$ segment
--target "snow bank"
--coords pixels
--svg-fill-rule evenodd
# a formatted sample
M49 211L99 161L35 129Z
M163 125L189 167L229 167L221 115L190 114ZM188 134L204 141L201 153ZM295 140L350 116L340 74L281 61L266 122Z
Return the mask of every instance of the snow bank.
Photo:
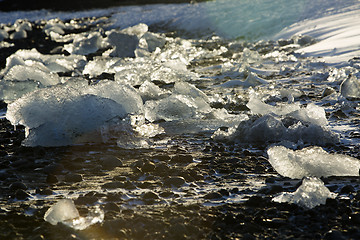
M302 184L294 193L282 193L271 200L277 202L282 203L286 202L296 204L305 208L309 208L310 209L322 204L325 204L327 198L335 198L336 194L330 192L328 188L324 184L321 180L315 177L307 177L303 179Z
M320 147L316 147L314 146L294 151L282 146L275 146L269 148L267 152L269 157L269 161L272 166L280 175L291 178L300 178L312 176L320 177L337 176L359 176L360 162L358 159L339 154L329 154Z
M353 57L358 57L360 54L360 27L359 29L360 21L360 3L354 3L347 11L324 16L317 19L313 19L297 23L285 29L276 36L276 38L289 38L293 35L308 35L315 38L318 42L312 45L303 48L296 51L305 54L305 56L321 57L326 63L335 64L346 62Z

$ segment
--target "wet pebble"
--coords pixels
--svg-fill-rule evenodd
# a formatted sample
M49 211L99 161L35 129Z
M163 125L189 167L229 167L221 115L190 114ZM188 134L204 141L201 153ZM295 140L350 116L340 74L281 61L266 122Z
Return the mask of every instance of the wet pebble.
M27 192L22 189L17 189L14 196L15 196L16 199L21 200L25 200L31 196L27 193Z
M101 164L103 168L103 169L108 170L113 170L114 168L123 166L123 163L118 157L114 156L106 156L101 159Z
M189 154L179 154L177 155L176 155L171 158L171 162L174 163L192 163L193 161L193 157Z
M149 161L146 161L141 168L142 172L152 172L154 171L156 166L155 165L155 164Z
M71 173L66 175L64 180L66 181L64 182L79 182L83 181L82 175L78 174L73 174Z
M58 163L54 163L50 164L48 166L44 167L44 172L50 174L56 174L54 175L61 174L63 172L64 168L64 166L62 164Z
M159 199L159 198L158 194L154 193L153 191L149 191L149 192L144 193L142 197L144 200L150 200Z
M173 187L178 187L182 186L186 182L184 178L180 176L172 176L164 180L164 185L168 187L175 186Z
M46 178L46 182L50 184L54 184L58 182L58 180L57 176L56 176L52 174L48 174Z
M24 183L20 182L16 182L12 183L9 187L9 188L11 191L15 191L20 189L23 190L27 190L27 187Z
M110 212L108 211L120 212L120 208L119 207L116 203L112 202L109 202L105 204L104 209L105 211Z
M212 192L208 193L205 195L204 196L205 199L213 200L214 199L220 199L222 198L222 194L221 194L218 192Z
M345 185L345 186L341 188L340 193L345 194L351 193L355 191L354 187L351 185Z

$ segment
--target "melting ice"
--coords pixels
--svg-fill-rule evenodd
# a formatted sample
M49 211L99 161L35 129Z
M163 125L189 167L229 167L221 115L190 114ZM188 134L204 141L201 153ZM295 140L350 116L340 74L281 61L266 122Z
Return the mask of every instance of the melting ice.
M61 223L67 226L77 230L83 230L96 223L101 223L104 219L104 212L97 207L94 211L89 213L87 217L81 217L74 203L71 199L62 199L48 209L44 216L44 220L48 222L53 225L58 225L56 224Z
M267 152L269 157L269 161L273 168L282 176L299 179L299 178L315 176L316 177L341 176L359 176L360 162L358 159L341 154L329 154L320 147L316 147L314 146L295 151L282 146L275 146L269 148Z
M281 203L286 202L300 205L301 206L310 209L322 204L326 204L326 199L331 198L335 198L336 194L330 192L328 188L324 184L321 180L315 177L308 177L304 178L300 187L293 193L282 193L271 200Z

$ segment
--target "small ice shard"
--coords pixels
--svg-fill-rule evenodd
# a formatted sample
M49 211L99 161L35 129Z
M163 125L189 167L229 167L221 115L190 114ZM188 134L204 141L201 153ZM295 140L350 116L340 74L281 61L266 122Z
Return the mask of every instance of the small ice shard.
M316 147L314 146L294 151L282 146L275 146L269 148L267 152L269 157L269 161L272 166L280 175L295 179L311 176L319 177L338 176L359 176L360 162L358 159L344 155L338 154L329 154L320 147Z
M264 79L258 76L256 73L250 72L244 82L244 84L245 84L249 86L256 86L264 84L269 84L267 83L269 82Z
M341 95L345 97L350 99L353 98L360 98L360 80L354 75L350 75L348 78L341 83L340 88Z
M78 218L80 216L78 211L73 201L74 200L67 199L63 199L61 200L60 200L54 205L48 209L44 216L44 220L48 222L53 225L55 225L60 222L64 222L64 221L73 219Z
M58 201L58 202L48 209L44 216L44 220L48 222L53 225L58 225L56 224L61 223L76 230L83 230L96 223L101 223L104 219L104 213L97 205L94 210L89 212L88 216L84 217L81 217L73 201L69 199L63 199Z
M337 194L330 192L328 188L324 184L321 180L315 177L307 177L303 179L302 184L294 193L282 193L272 199L275 202L283 203L286 202L296 204L305 208L310 209L322 204L325 204L327 198L335 198Z

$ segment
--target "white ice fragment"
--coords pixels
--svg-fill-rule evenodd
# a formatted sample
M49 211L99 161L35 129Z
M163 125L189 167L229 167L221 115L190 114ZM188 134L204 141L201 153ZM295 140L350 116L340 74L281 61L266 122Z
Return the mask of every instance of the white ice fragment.
M48 209L44 216L44 220L48 222L53 225L58 225L56 224L61 223L76 230L83 230L94 224L103 222L104 218L104 213L97 205L94 210L89 212L89 214L85 217L81 217L73 201L69 199L63 199L58 201L58 202Z
M68 82L66 84L39 90L28 94L8 105L6 117L13 125L21 125L25 126L26 132L26 138L22 145L33 146L58 146L69 145L80 142L99 141L98 135L101 126L111 119L118 117L123 118L129 113L141 113L143 110L142 100L136 90L129 86L125 85L121 85L112 81L102 81L94 86L88 86L86 81L79 82Z
M264 84L268 84L268 82L264 79L261 78L254 73L250 72L247 77L244 81L240 80L230 80L222 84L218 85L217 86L225 88L229 88L240 87L246 88L258 86Z
M3 80L8 81L24 81L31 80L35 82L41 83L44 86L56 85L56 84L60 83L60 79L58 75L55 73L50 72L46 72L36 67L32 66L21 65L17 65L13 67L12 67L3 78Z
M177 120L192 118L196 115L196 106L194 102L189 98L185 96L181 95L172 95L168 97L157 101L147 101L145 104L145 118L152 122L158 120L172 121Z
M296 89L287 89L283 88L279 91L282 98L283 98L291 96L294 98L298 98L302 96L303 94L304 93L300 90Z
M320 177L337 176L359 176L360 162L358 159L339 154L329 154L320 147L309 147L299 150L294 151L281 146L276 146L269 148L267 152L269 157L269 161L272 166L280 175L291 178L297 179L310 176Z
M72 199L63 199L58 201L58 202L48 209L44 216L44 220L48 222L53 225L55 225L60 222L64 222L65 221L74 219L79 217L80 216L78 211Z
M158 34L153 33L149 32L146 32L142 37L142 39L146 40L147 48L147 49L149 52L153 52L157 49L155 48L161 48L165 45L166 41L166 39Z
M347 98L360 98L360 81L355 75L351 75L341 83L340 89L341 95Z
M115 48L109 53L109 56L114 57L119 57L123 58L128 57L135 57L135 51L138 46L139 42L139 38L135 35L131 35L116 31L117 30L113 30L108 33L107 41Z
M289 141L293 143L304 143L302 142L321 145L338 143L339 139L339 136L326 128L326 127L313 124L306 124L296 119L287 117L283 118L275 115L268 114L261 117L253 117L240 123L237 129L227 140L242 143L254 143L261 144L273 142L278 142Z
M93 32L91 33L86 35L80 34L76 35L74 39L73 43L68 44L64 45L64 49L70 53L72 54L87 55L93 53L94 53L98 50L104 47L105 45L103 38L99 32Z
M149 81L145 81L139 88L139 92L144 102L148 100L157 100L166 96L167 96L168 93L169 92L163 89L162 89L153 83Z
M295 103L293 104L286 104L278 106L274 106L267 104L262 101L256 96L253 93L250 97L249 101L246 106L250 109L252 113L257 114L264 115L272 113L280 116L289 114L290 113L296 111L300 109L300 105Z
M274 114L280 116L288 116L293 117L299 120L321 126L325 126L328 122L326 118L325 110L323 108L312 103L308 104L305 108L301 108L299 103L295 103L283 104L278 106L274 106L267 104L262 101L256 96L253 93L250 97L249 101L246 106L255 114L265 115L268 114Z
M144 34L148 32L148 26L146 24L142 23L141 23L134 26L126 28L122 30L121 29L121 33L123 33L129 35L134 35L138 37L139 39L143 37Z
M328 188L324 184L321 180L315 177L307 177L303 179L302 184L294 193L282 193L272 199L272 201L282 203L286 202L296 204L306 208L310 209L322 204L326 204L326 199L331 198L335 198L337 194L330 192Z

